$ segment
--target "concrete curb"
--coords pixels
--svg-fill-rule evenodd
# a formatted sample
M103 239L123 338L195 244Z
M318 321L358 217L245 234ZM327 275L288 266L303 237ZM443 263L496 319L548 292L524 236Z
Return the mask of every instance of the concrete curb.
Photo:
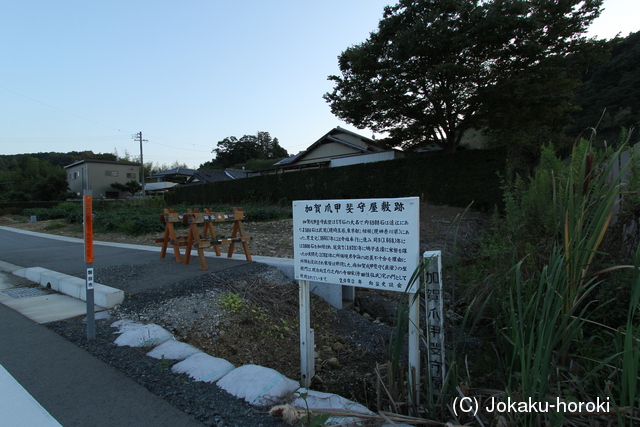
M17 276L25 278L48 288L80 300L86 301L86 283L85 279L80 278L68 275L40 267L30 267L28 268L13 269L12 273ZM98 283L94 283L94 303L99 306L107 308L112 308L124 301L124 291Z

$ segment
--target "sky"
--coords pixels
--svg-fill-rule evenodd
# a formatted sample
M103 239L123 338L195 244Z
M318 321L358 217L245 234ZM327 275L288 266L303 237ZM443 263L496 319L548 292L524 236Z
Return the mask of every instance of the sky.
M359 130L334 116L322 96L334 88L326 76L339 74L337 57L348 47L362 42L376 29L385 6L396 2L392 0L97 0L5 0L0 3L0 125L0 154L82 151L140 156L140 144L131 136L142 131L144 161L166 166L178 162L194 168L213 158L217 142L231 136L255 135L259 131L269 132L291 155L303 150L337 125L370 137L371 130ZM608 38L640 30L640 0L604 0L604 10L587 35Z

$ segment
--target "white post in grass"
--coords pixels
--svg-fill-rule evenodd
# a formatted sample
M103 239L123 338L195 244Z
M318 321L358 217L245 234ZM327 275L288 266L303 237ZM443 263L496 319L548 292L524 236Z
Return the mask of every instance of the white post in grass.
M408 344L409 354L409 368L410 402L413 407L418 407L420 400L420 362L419 339L420 303L416 293L409 293L409 340Z

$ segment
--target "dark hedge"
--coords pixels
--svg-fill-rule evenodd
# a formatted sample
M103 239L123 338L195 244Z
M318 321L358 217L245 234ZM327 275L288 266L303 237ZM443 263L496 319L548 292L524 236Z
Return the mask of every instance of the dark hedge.
M35 208L51 208L55 207L61 203L60 201L16 201L14 202L4 202L0 203L0 215L11 214L20 215L24 209Z
M180 187L167 195L167 204L210 205L225 203L234 204L252 202L287 204L294 200L306 200L403 197L419 196L424 200L434 204L466 207L473 201L473 209L491 211L495 206L502 207L502 197L500 175L505 172L505 150L465 150L454 153L435 153L388 161L331 168L312 169L189 186Z

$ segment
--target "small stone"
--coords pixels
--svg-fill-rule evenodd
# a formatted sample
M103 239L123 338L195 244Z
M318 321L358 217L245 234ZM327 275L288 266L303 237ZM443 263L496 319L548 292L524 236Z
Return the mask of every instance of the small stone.
M343 344L339 342L336 342L332 344L332 349L337 352L338 352L344 349L344 345Z
M327 364L333 369L340 369L340 364L337 358L333 357L327 360Z
M371 315L368 315L370 314L365 312L362 316L364 318L368 320L371 320L372 316L371 318Z

